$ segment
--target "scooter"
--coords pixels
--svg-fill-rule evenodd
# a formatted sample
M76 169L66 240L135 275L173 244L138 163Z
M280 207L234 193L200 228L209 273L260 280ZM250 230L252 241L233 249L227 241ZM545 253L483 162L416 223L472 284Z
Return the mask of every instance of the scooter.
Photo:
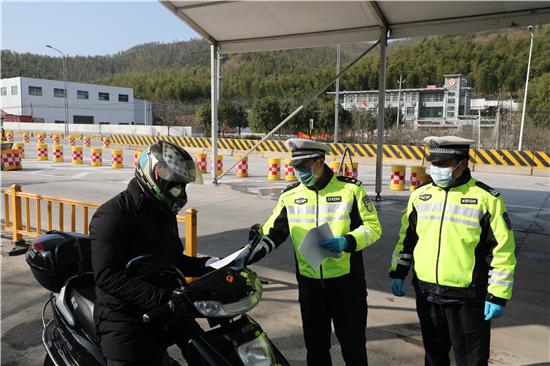
M130 280L138 280L144 277L170 274L175 276L179 285L174 291L169 302L143 315L142 321L148 322L171 314L170 318L181 316L190 316L198 318L206 318L211 329L191 339L188 344L188 365L249 366L290 366L288 362L270 340L257 322L245 313L260 303L262 292L262 283L253 271L246 267L254 249L263 237L262 227L257 223L250 229L248 249L242 258L242 266L228 266L220 268L188 284L180 271L157 256L149 255L135 258L128 262L123 275ZM38 282L52 292L42 311L43 332L42 341L47 353L44 366L107 366L107 362L99 347L94 325L93 312L95 297L95 286L91 265L91 242L89 237L81 234L55 231L48 231L46 235L35 238L26 255L26 260ZM179 365L176 360L171 360L166 351L164 365ZM54 318L46 320L45 311L50 303ZM171 326L168 320L166 327Z

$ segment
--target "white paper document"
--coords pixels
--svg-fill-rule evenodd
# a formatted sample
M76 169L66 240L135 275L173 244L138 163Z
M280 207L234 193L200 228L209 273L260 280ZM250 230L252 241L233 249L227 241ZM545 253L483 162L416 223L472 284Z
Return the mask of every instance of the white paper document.
M220 260L209 265L209 267L211 267L217 269L221 268L240 258L244 258L245 255L249 247L245 247L224 258Z
M328 224L326 221L323 225L311 229L307 232L298 249L315 272L319 270L321 264L325 259L330 257L335 258L339 258L343 257L343 253L334 253L321 247L319 244L323 241L335 238Z

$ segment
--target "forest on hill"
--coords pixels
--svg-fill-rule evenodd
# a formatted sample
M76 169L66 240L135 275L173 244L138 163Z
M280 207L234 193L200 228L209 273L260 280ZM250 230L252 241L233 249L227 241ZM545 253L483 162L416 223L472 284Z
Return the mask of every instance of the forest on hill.
M388 43L386 88L398 89L399 74L405 79L404 88L424 88L428 85L442 85L445 74L463 74L469 78L469 86L476 88L476 95L496 96L500 93L513 96L522 102L529 52L530 36L526 28L513 30L398 40ZM142 44L113 55L86 57L76 56L67 58L68 80L134 88L135 97L154 101L161 109L184 104L197 106L210 100L210 45L200 38L183 42ZM336 46L315 48L223 55L222 87L223 98L248 109L259 99L269 96L293 103L301 102L314 93L336 74ZM550 25L535 26L529 85L528 109L534 111L550 111ZM20 76L62 80L62 58L1 50L2 78ZM378 90L379 47L377 47L340 79L340 90ZM369 44L342 45L341 62L342 69L371 45ZM323 93L315 102L317 108L322 108L334 99ZM326 91L335 91L333 85Z

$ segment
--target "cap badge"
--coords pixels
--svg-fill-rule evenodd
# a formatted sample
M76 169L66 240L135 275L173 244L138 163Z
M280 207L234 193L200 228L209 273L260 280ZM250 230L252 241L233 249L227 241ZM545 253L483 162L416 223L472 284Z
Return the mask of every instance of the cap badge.
M439 146L439 145L435 140L431 139L429 142L429 146L432 148L438 148Z

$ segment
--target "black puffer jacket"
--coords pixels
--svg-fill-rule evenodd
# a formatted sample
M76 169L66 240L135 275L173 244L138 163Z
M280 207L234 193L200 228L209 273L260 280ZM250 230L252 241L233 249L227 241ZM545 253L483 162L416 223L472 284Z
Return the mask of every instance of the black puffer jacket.
M167 302L175 285L174 279L170 277L158 279L154 282L136 281L129 281L124 278L123 271L128 261L141 255L152 254L160 255L164 260L176 266L187 276L201 276L211 271L204 266L208 258L194 258L183 255L183 246L179 236L176 217L163 215L154 203L143 192L136 178L130 181L127 189L103 204L95 213L90 224L90 232L92 251L92 263L96 286L97 304L93 314L97 324L100 320L123 320L140 319L142 314Z

